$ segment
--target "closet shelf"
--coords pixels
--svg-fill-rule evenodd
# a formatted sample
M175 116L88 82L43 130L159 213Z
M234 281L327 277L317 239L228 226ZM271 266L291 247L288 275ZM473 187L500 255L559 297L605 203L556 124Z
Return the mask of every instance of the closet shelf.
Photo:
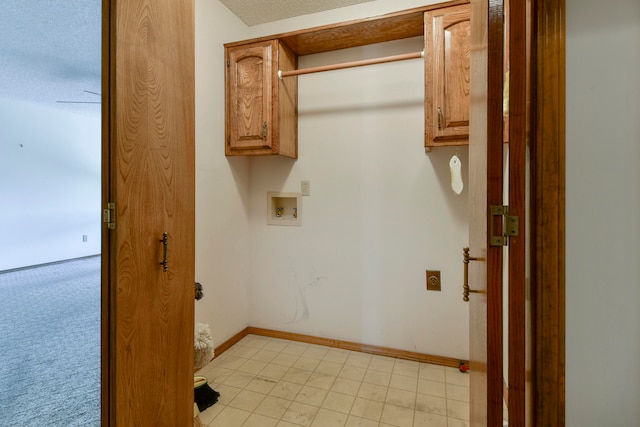
M468 4L469 0L455 0L372 17L315 27L225 44L225 47L232 47L278 39L288 47L295 55L301 56L372 44L420 36L424 35L424 13L433 10L455 5Z

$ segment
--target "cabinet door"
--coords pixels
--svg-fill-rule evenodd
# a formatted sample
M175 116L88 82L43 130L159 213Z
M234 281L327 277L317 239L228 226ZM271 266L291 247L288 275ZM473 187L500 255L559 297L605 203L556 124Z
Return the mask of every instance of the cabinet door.
M238 154L238 150L267 149L272 149L272 102L273 42L269 42L227 49L227 139L226 154Z
M425 44L426 48L425 63L425 146L460 145L468 143L469 127L470 54L470 11L469 4L425 12Z

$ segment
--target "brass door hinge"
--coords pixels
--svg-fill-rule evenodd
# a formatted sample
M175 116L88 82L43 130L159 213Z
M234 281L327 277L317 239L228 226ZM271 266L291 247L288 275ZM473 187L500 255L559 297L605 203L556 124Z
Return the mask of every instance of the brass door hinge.
M519 236L519 216L509 216L509 207L501 205L490 205L490 246L507 246L509 237ZM500 216L502 219L502 235L494 235L494 228L495 216Z
M112 202L111 202L107 204L107 209L103 209L103 222L107 223L108 230L109 229L116 229L116 204Z

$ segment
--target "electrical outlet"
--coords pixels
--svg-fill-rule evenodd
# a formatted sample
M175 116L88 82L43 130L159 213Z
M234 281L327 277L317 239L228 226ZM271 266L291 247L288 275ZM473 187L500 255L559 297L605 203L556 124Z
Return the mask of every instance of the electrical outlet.
M429 291L441 291L440 271L434 270L426 270L426 289Z
M85 242L87 242L88 237L87 235L83 235L82 237L82 241Z
M308 180L302 180L301 183L301 195L304 196L309 196L310 194L310 181Z

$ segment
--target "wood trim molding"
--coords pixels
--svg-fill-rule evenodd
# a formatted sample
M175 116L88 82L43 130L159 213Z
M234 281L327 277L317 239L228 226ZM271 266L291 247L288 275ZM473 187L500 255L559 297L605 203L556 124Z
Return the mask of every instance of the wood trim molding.
M231 347L238 342L243 338L249 334L249 327L247 327L230 338L218 346L214 350L214 358L222 354Z
M533 396L534 414L533 426L561 427L565 425L565 93L566 89L565 78L565 0L533 0L532 93L533 134L532 139L532 190L533 240L532 285L534 294L533 323L533 362L535 391Z
M510 30L507 34L509 47L508 59L511 78L509 84L509 173L509 214L521 217L521 235L510 238L508 253L508 331L508 354L508 372L503 373L509 381L505 387L504 398L508 405L510 425L524 426L527 413L527 392L526 372L527 352L527 340L532 341L531 330L527 328L527 316L531 315L528 305L530 288L525 285L529 282L527 256L531 255L529 224L531 203L526 201L531 194L527 184L532 162L528 161L527 150L529 125L530 75L529 65L531 52L529 48L531 26L528 21L532 18L527 12L528 3L515 1L505 2L509 4L508 22Z
M379 346L358 343L314 336L254 327L249 326L215 348L215 355L219 356L247 335L255 335L288 340L326 346L336 348L395 358L439 365L458 368L460 364L461 360L459 359L441 356L437 356Z
M425 11L461 4L469 3L469 0L455 0L377 16L321 26L311 28L235 42L227 43L223 46L228 47L277 39L284 43L297 55L305 55L384 42L423 35L424 31L423 16Z

